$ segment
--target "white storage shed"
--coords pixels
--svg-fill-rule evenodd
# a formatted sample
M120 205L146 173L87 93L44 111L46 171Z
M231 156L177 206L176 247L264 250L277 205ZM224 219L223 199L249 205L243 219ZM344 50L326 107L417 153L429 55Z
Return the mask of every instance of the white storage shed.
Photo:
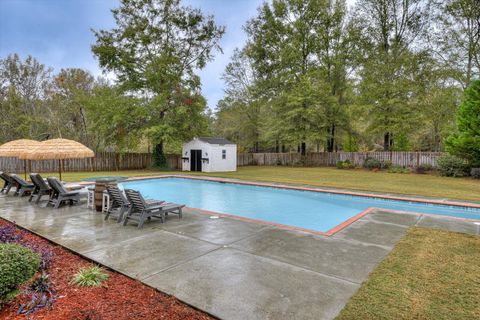
M218 137L198 137L184 144L182 150L182 171L216 172L236 171L237 167L237 147L235 143L231 142L224 138Z

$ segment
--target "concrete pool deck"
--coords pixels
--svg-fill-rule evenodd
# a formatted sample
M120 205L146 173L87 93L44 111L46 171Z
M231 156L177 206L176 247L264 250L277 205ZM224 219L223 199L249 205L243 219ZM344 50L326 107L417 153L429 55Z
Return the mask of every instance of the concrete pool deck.
M103 215L87 209L85 203L72 207L63 207L58 210L40 207L28 202L26 198L0 195L0 216L95 261L176 297L185 302L222 319L333 319L380 261L388 254L410 226L429 227L480 235L480 226L471 221L432 215L394 213L379 211L371 212L330 237L279 228L228 217L213 219L208 215L192 209L185 210L184 218L169 217L164 225L156 220L146 223L143 229L138 229L132 224L124 227L112 220L104 221Z

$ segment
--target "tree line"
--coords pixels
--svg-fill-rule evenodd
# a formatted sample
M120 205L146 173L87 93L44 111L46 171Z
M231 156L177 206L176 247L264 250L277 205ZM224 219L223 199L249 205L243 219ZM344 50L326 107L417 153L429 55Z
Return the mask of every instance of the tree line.
M440 151L444 149L443 141L455 128L455 114L462 92L480 72L480 7L475 0L432 1L428 0L358 0L352 8L348 9L344 0L307 1L277 0L262 5L244 28L248 38L244 46L237 49L224 73L226 86L224 98L219 102L215 125L215 131L238 142L248 150L295 151L318 151L415 150Z
M344 0L274 0L259 7L256 15L244 25L247 42L235 51L223 75L225 86L223 98L212 113L201 93L201 82L197 72L222 51L219 42L226 28L217 24L213 16L205 15L201 10L183 5L180 0L123 0L112 12L117 27L107 30L93 30L96 39L91 48L101 68L115 79L96 78L87 70L72 68L55 71L30 56L23 59L14 53L0 60L0 142L26 137L40 140L50 137L63 137L77 140L96 150L120 151L152 150L158 167L165 163L164 152L178 152L182 142L198 135L221 135L237 142L243 151L298 151L302 153L310 151L421 150L442 151L444 139L456 130L455 116L463 91L480 73L480 8L476 0L359 0L349 9Z

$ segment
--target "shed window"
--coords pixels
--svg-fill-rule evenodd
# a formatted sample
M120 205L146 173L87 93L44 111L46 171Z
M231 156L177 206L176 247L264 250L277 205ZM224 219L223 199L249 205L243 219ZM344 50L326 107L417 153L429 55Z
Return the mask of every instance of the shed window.
M226 159L226 151L224 148L222 151L222 159Z

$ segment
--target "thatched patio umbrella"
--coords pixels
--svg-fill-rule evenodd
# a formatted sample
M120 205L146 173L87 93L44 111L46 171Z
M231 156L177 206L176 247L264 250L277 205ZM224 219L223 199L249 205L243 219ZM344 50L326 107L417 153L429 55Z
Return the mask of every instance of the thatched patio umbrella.
M17 139L19 140L14 140L6 143L0 146L0 157L19 157L26 152L35 148L41 143L35 140L25 139ZM27 179L27 161L28 160L24 159L24 171L25 179Z
M80 143L72 140L62 139L50 139L42 142L37 146L31 150L23 153L20 157L21 159L36 160L59 160L59 169L60 181L62 178L62 172L63 160L68 159L89 158L94 157L94 153L92 150Z

